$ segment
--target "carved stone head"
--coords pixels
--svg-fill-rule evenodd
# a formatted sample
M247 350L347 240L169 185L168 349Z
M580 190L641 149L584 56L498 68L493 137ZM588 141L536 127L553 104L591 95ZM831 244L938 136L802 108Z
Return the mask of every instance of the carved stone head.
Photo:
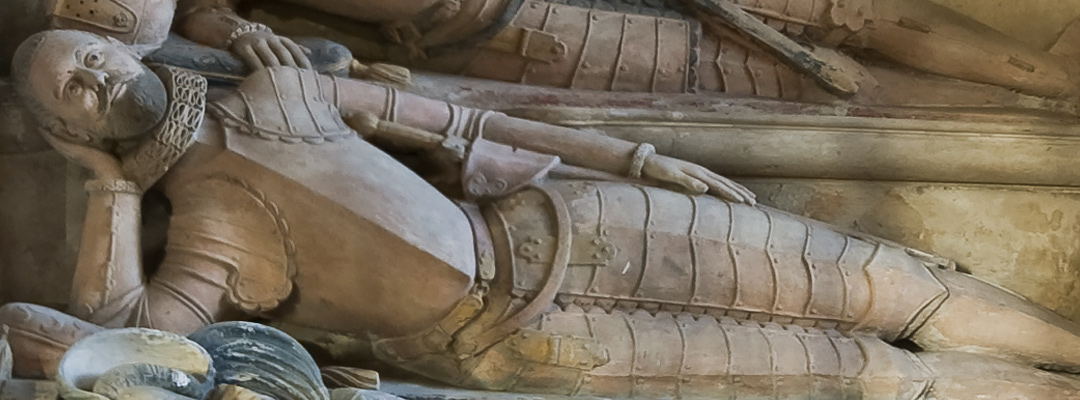
M167 104L165 88L156 75L140 62L138 56L127 46L117 40L79 31L59 30L35 34L21 44L15 54L12 75L16 91L21 99L43 125L63 139L97 145L105 143L132 139L148 131L163 118Z

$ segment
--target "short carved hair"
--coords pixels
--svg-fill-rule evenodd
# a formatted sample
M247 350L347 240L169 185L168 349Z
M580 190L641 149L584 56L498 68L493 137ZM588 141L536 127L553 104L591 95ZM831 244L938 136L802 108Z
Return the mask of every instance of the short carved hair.
M15 52L12 61L11 82L18 97L39 123L51 131L64 125L56 117L47 111L38 100L34 98L30 90L30 73L34 56L46 38L46 32L40 32L31 36L21 43Z

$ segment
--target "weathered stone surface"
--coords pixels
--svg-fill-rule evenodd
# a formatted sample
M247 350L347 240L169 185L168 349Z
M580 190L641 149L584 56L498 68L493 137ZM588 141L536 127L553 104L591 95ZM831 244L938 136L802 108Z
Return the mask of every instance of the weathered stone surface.
M388 380L383 383L383 391L408 400L568 400L572 399L591 400L603 400L599 397L579 396L573 397L554 395L507 393L484 391L469 390L454 388L428 381L408 381Z
M7 400L59 400L59 387L57 383L51 381L14 379L5 381L0 386L0 399Z
M499 85L437 76L413 81L417 94L357 80L321 75L299 45L216 0L181 1L177 31L254 71L245 77L143 64L139 38L164 38L172 9L141 0L93 3L58 0L46 26L88 28L33 35L12 63L22 105L33 106L49 147L92 174L75 176L68 167L50 187L67 208L86 209L66 314L34 307L4 306L3 321L23 334L13 358L66 348L83 333L134 325L190 334L213 352L224 381L276 398L329 399L313 358L282 332L231 320L264 319L337 334L324 354L344 356L358 338L377 362L458 387L507 392L622 398L716 398L849 397L915 399L985 395L973 380L1014 397L1078 398L1080 378L1040 370L1080 371L1080 326L1012 292L956 269L989 275L1030 263L1058 269L1073 268L1069 239L1080 211L1070 188L1080 187L1080 175L1069 172L1080 144L1076 122L1080 77L1072 29L1049 53L1029 46L925 0L801 2L703 0L672 10L661 4L634 4L629 10L602 0L571 4L536 0L388 1L304 1L300 3L354 22L381 24L386 58L438 71L507 82ZM74 345L58 368L62 393L71 400L126 396L165 397L168 389L202 399L213 369L169 365L170 346L93 339L131 331L107 330ZM3 137L17 159L43 148L19 111L9 107L0 117L13 122ZM846 225L834 226L758 203L752 191L709 168L755 181L769 203ZM144 213L146 193L157 188L168 201L169 216ZM886 71L836 49L867 49L892 63ZM404 85L409 74L389 68L367 68L367 75ZM212 91L197 71L238 85ZM72 213L64 215L64 247L74 242ZM421 155L405 163L379 147ZM355 398L382 394L352 390L335 394ZM715 93L801 101L733 99ZM169 221L160 242L146 234ZM99 359L86 353L96 343L107 352ZM353 386L376 386L367 374ZM1077 279L1069 274L1046 274L1045 279ZM830 182L857 183L831 192ZM48 357L36 369L51 376ZM982 226L957 220L994 219ZM1050 296L1073 294L1066 285Z

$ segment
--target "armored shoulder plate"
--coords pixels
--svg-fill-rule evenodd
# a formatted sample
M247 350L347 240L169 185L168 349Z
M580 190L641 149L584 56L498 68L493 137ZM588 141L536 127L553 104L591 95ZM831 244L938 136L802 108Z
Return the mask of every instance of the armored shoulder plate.
M167 37L176 8L175 1L169 0L58 0L55 7L50 14L53 19L51 28L60 29L76 29L107 33L121 41L132 46L142 55L161 46Z
M356 134L341 118L339 107L339 89L335 78L321 76L314 71L283 67L265 69L251 75L239 86L234 94L210 104L209 109L229 127L268 140L277 140L288 143L305 143L316 144L345 138Z
M132 7L117 0L102 0L89 2L73 0L58 0L54 13L55 17L81 23L87 24L107 31L119 33L130 33L135 31L138 19Z

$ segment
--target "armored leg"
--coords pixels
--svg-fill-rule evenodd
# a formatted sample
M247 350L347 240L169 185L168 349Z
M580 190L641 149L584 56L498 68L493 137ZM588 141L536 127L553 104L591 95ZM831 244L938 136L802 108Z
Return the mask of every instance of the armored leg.
M512 293L521 303L540 294L545 287L558 286L551 300L564 307L572 305L613 310L680 313L873 334L887 341L911 337L929 350L961 349L1005 354L1028 365L1046 364L1069 369L1080 366L1080 328L1021 298L969 276L932 267L898 247L875 239L843 233L830 226L771 209L733 204L704 196L691 196L655 188L620 184L582 181L548 183L541 189L522 192L487 209L502 255ZM1040 342L1016 340L1025 337L1041 337ZM562 269L562 275L554 278L550 271ZM566 248L565 259L560 260L558 250Z
M490 390L622 398L745 399L919 399L932 385L930 372L915 355L888 345L876 337L846 335L836 331L742 321L729 318L696 317L686 314L609 311L596 307L581 308L572 306L546 313L540 320L473 356L454 353L453 346L439 349L428 335L376 345L376 354L380 359L416 373L458 386ZM471 341L465 330L457 334L455 340Z
M496 221L491 229L510 259L501 261L512 278L513 292L532 295L548 285L553 264L567 263L554 300L561 305L597 306L610 309L680 312L845 331L871 332L888 341L908 336L944 299L947 291L921 262L895 246L846 234L830 226L773 209L729 203L709 196L692 196L656 188L612 183L579 181L546 183L544 189L521 192L488 208L488 221ZM566 261L556 260L559 247L569 249Z
M1075 60L1068 60L1064 57L1041 51L945 7L926 0L874 1L874 24L872 29L863 29L849 44L870 48L895 61L913 68L961 79L1003 86L1036 95L1055 97L1076 94L1080 89L1080 67Z
M648 187L605 182L553 181L495 202L484 209L497 265L489 292L477 291L434 328L410 337L376 340L374 355L405 369L458 386L498 390L620 397L795 398L863 398L918 399L927 392L934 374L916 355L889 345L888 341L911 337L930 350L1000 348L1027 363L1065 364L1080 345L1075 330L1048 312L970 277L930 267L901 248L882 241L841 232L832 227L765 207L752 207ZM994 326L1009 326L1051 339L1049 346L1010 343L1027 332L990 331ZM1050 393L1063 393L1070 380L1028 383ZM1012 366L987 371L1010 371L1023 368ZM1049 350L1069 347L1056 357Z
M866 398L917 399L933 384L928 369L913 355L869 336L846 336L834 330L807 329L770 323L738 322L730 318L695 317L684 314L606 311L593 307L588 310L571 307L547 314L536 324L493 348L476 362L479 367L492 358L512 365L509 370L518 372L512 379L504 380L503 371L483 377L507 383L506 389L523 392L553 392L569 395L587 395L618 398L799 399L862 399ZM598 354L606 363L589 369Z
M1080 326L1065 319L1054 313L1012 293L968 275L938 269L934 273L949 290L948 298L910 338L927 350L958 350L1004 356L1021 363L1071 371L1080 371Z
M924 399L932 393L937 398L995 398L1080 399L1080 379L1023 366L991 356L954 352L932 352L912 353L892 346L873 336L793 326L659 312L604 310L597 307L569 307L548 312L535 323L472 357L453 353L449 348L402 359L377 346L377 354L383 359L413 372L459 386L491 390L623 398L740 399L880 399L905 400ZM408 347L426 347L431 341L413 341ZM455 340L470 340L460 334Z
M934 378L933 391L935 398L944 399L1050 399L1073 400L1080 399L1080 380L1073 376L1052 373L1017 364L991 356L957 352L918 353L923 363L933 371Z

